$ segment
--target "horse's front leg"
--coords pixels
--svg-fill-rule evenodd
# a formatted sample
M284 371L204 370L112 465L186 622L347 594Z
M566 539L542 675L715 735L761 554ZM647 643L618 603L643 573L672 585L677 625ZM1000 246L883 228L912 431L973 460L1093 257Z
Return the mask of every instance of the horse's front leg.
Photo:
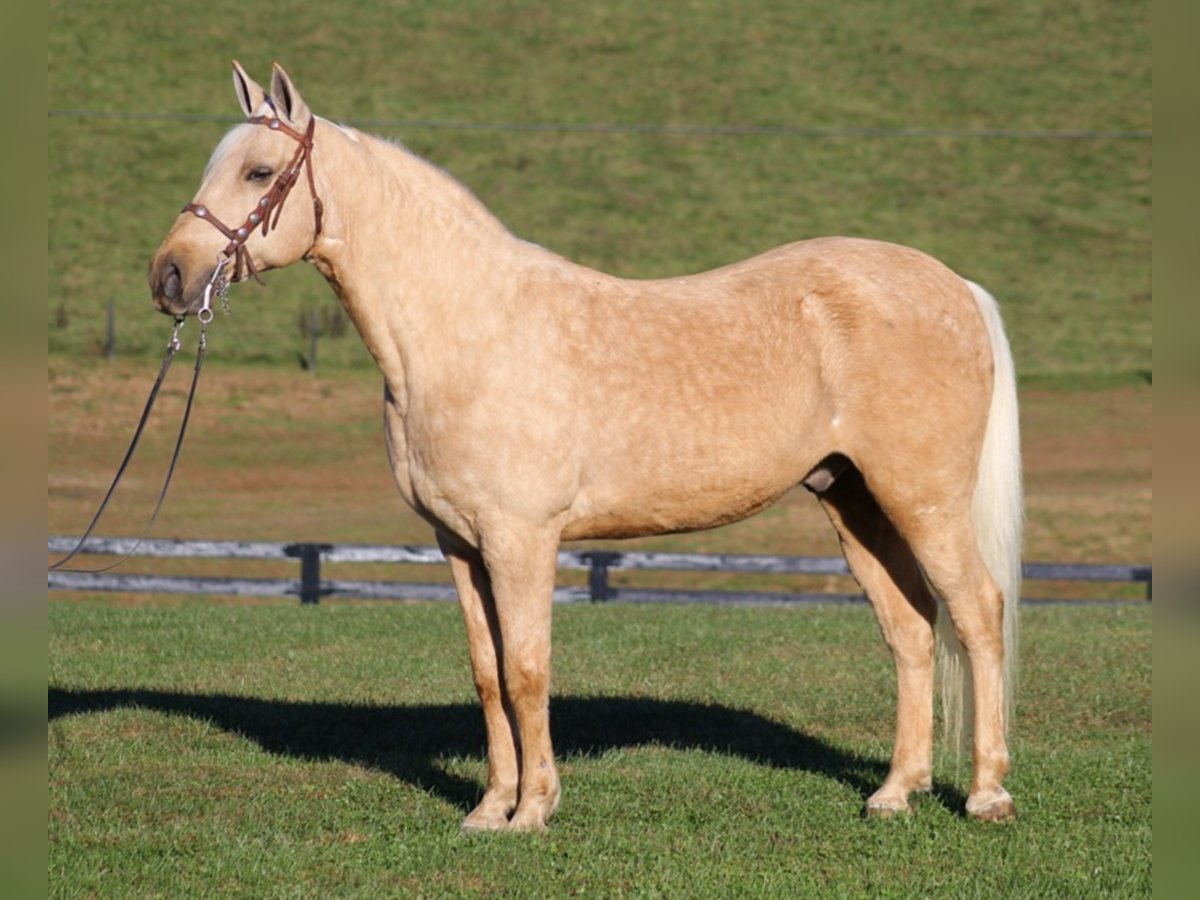
M466 626L473 677L484 715L488 752L488 774L486 791L480 802L461 824L464 831L495 830L507 827L509 818L517 803L519 779L517 745L501 685L500 666L500 634L488 574L479 553L439 533L438 542L450 565Z
M549 699L551 647L551 614L559 533L519 526L493 529L483 535L483 558L490 577L501 640L500 658L503 687L515 725L520 773L518 804L508 827L514 830L542 830L559 805L560 785L549 729Z

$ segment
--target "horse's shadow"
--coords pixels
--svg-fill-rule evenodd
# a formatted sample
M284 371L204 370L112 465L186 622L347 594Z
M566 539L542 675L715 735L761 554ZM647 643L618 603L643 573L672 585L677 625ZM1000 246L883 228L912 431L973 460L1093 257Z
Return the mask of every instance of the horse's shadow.
M147 709L202 720L255 742L268 752L304 760L337 760L387 773L437 795L465 812L478 801L483 786L443 770L439 759L483 754L483 730L480 709L472 704L383 706L267 700L241 696L130 689L81 690L49 687L48 720L65 716L125 708ZM749 711L714 704L633 697L555 697L551 701L556 750L564 758L650 744L729 755L772 767L814 773L846 785L866 799L880 784L887 772L887 762L850 752ZM935 781L933 794L951 809L961 810L966 797L952 785Z

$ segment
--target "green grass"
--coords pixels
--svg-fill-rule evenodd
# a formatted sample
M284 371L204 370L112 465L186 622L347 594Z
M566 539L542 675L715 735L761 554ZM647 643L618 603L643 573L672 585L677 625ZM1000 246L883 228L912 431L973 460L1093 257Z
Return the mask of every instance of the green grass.
M731 17L727 5L621 2L560 8L528 3L273 3L270 15L229 0L182 8L156 0L115 4L53 2L50 6L48 89L50 109L149 114L150 119L52 115L49 124L49 349L54 355L99 353L108 298L117 301L120 353L152 354L165 342L165 324L149 309L144 282L146 261L195 187L207 157L234 112L227 62L234 55L264 80L272 58L283 62L318 113L398 137L463 180L517 233L588 264L634 277L704 270L794 239L832 233L867 235L921 247L988 287L1003 301L1020 372L1039 379L1135 379L1151 372L1150 199L1151 144L1148 138L819 137L446 129L401 122L540 123L691 126L1141 131L1150 129L1150 3L1101 2L932 3L801 4L753 0ZM307 348L296 324L301 310L335 302L315 272L292 270L268 276L271 288L234 291L235 318L220 322L213 350L230 359L292 365ZM370 365L353 334L321 342L322 365Z
M562 607L557 610L552 718L564 783L564 801L548 835L462 837L457 824L480 793L485 770L481 718L473 699L459 614L450 604L130 608L95 600L49 605L49 893L54 896L427 896L460 895L863 896L1141 896L1151 892L1150 610L1143 608L1037 608L1024 611L1024 666L1010 786L1022 814L1015 826L987 827L961 817L967 773L941 758L934 792L902 821L863 821L858 810L887 767L893 709L891 663L866 608L771 609Z

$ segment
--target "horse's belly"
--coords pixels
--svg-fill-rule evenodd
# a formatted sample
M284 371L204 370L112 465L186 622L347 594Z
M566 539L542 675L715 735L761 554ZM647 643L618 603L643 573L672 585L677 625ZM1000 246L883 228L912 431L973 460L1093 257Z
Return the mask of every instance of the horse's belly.
M799 378L776 378L764 388L750 389L743 385L687 402L657 404L644 411L619 407L597 432L581 467L578 494L570 509L564 537L569 539L629 537L706 529L738 521L765 508L801 481L835 446L819 400L810 389L795 386Z
M653 535L704 530L735 522L757 513L778 499L789 488L773 489L737 495L646 496L636 501L583 510L568 523L563 533L563 540L630 538Z
M619 463L585 470L578 495L570 511L564 534L565 539L620 538L708 529L743 519L765 508L798 483L816 461L801 447L791 444L769 449L759 445L757 452L697 454L651 453L633 454Z

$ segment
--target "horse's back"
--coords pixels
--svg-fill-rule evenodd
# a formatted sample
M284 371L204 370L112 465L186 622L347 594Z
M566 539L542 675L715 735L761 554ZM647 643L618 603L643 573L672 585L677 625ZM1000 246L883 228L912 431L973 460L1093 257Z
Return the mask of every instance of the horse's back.
M973 408L987 385L960 383L986 373L987 345L966 282L933 258L907 247L850 238L826 238L787 245L721 269L682 278L616 282L590 297L584 343L569 342L583 453L576 513L578 536L614 536L706 527L741 518L772 502L832 453L863 460L906 442L927 443L938 428L953 434L958 419L971 437L982 420Z

